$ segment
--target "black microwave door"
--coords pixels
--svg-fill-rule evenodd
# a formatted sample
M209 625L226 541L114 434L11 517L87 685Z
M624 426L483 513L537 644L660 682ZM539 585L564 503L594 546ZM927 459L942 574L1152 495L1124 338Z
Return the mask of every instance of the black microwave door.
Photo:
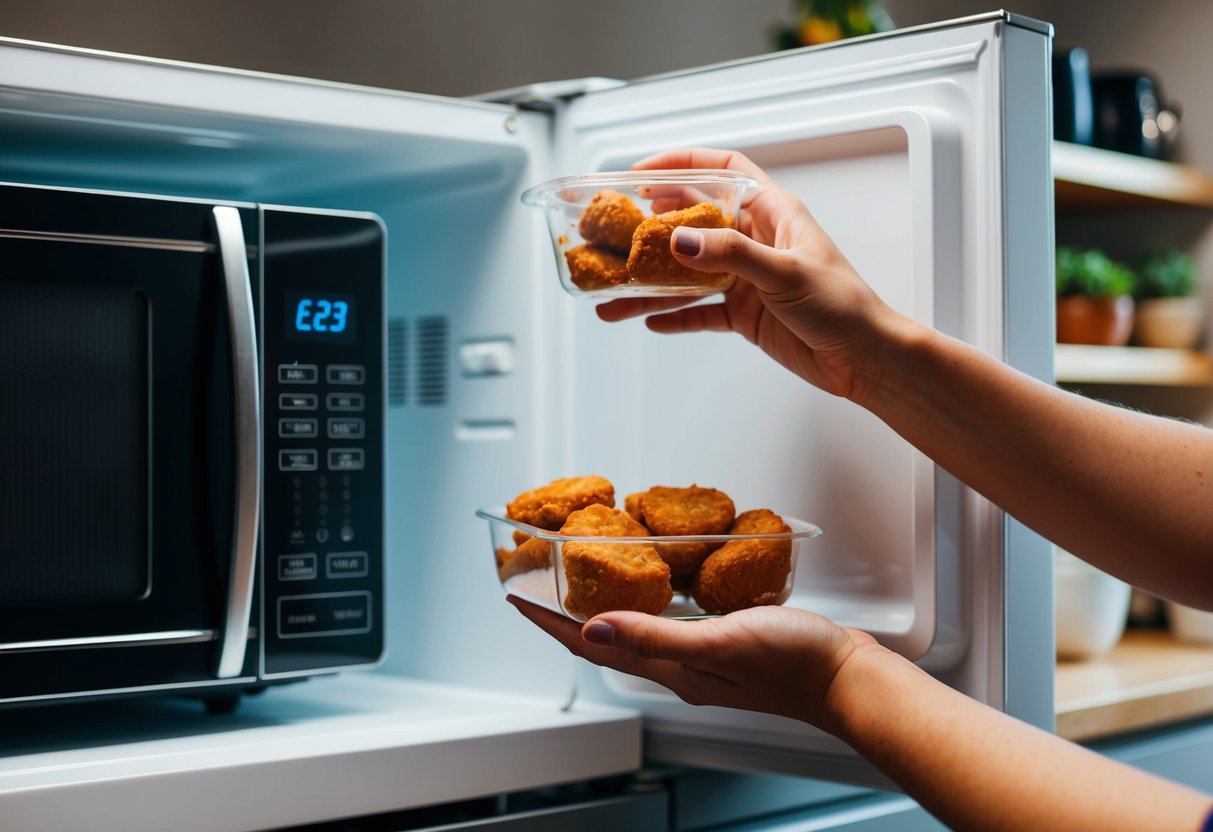
M111 242L46 234L0 235L0 440L0 698L188 684L213 678L227 608L235 476L232 375L223 283L209 205L156 202L151 210L176 214L173 243L118 234Z

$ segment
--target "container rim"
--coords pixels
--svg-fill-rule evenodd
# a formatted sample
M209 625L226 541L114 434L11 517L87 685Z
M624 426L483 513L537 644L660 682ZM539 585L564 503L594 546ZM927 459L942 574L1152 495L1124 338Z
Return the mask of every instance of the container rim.
M569 536L538 528L506 517L504 506L476 509L476 516L488 521L506 524L531 536L544 540L562 542L583 542L664 544L682 542L724 543L736 540L793 540L814 538L822 534L823 530L815 524L782 514L783 521L794 530L786 533L752 534L643 536L637 537L603 536Z
M741 192L758 186L758 181L751 176L735 171L724 169L665 169L657 170L610 171L581 175L562 177L535 185L523 192L520 198L524 204L538 204L544 196L565 189L575 187L604 187L615 185L642 183L665 184L721 184L737 186Z

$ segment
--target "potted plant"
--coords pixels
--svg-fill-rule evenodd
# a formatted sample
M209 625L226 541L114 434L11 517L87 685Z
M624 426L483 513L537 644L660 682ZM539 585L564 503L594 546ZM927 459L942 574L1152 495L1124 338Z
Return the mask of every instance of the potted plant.
M785 49L816 45L846 38L871 34L892 29L894 24L878 0L793 0L792 5L797 18L794 24L777 25L771 33L776 48Z
M1133 327L1135 275L1132 271L1096 249L1082 250L1070 247L1058 247L1056 262L1057 314L1057 340L1062 343L1119 346L1127 344Z
M1201 334L1204 313L1202 299L1197 293L1198 273L1193 257L1179 250L1173 249L1150 256L1138 269L1138 281L1135 293L1137 310L1134 339L1138 344L1151 347L1189 348L1195 345Z

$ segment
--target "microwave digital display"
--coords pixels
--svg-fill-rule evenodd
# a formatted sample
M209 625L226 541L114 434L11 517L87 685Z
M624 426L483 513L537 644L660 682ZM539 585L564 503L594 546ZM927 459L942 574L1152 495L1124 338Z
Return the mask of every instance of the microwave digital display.
M286 296L285 335L288 340L339 343L354 343L357 337L357 304L354 295L325 292L287 292Z

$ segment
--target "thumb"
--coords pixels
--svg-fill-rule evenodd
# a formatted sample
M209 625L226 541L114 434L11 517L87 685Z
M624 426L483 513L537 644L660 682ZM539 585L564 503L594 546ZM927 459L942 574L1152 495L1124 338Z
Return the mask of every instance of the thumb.
M640 613L617 611L598 615L583 626L582 638L588 642L621 650L638 658L665 660L689 664L699 664L704 651L704 622L675 620Z
M736 274L763 291L774 292L786 288L795 273L794 260L782 251L764 245L733 229L712 229L681 226L674 229L671 238L671 251L676 260L690 268L707 272Z

